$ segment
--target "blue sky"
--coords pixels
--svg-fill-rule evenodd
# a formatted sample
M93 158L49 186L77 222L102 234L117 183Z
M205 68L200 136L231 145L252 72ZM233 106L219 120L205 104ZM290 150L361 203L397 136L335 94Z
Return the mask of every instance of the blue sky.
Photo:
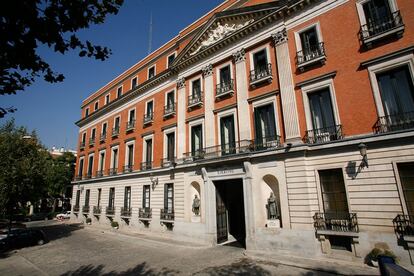
M224 0L126 0L117 15L108 17L105 23L77 33L83 39L87 39L96 44L107 46L111 49L113 53L109 59L102 62L87 58L80 58L75 51L64 55L55 53L44 47L39 48L39 53L52 67L56 71L65 74L65 79L62 83L51 84L39 79L33 85L14 95L0 97L0 106L4 107L15 106L19 111L0 120L0 125L14 116L16 124L25 126L30 130L35 129L44 145L48 147L65 147L76 149L78 127L73 123L80 118L80 107L82 100L147 55L148 49L148 34L150 13L153 13L153 30L152 49L155 50L177 34L181 30L218 5Z

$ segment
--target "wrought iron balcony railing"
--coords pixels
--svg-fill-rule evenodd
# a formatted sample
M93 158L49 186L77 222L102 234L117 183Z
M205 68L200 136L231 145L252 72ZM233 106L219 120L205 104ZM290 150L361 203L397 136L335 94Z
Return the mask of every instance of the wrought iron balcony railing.
M254 85L266 80L271 81L272 79L272 67L270 63L263 66L261 66L250 71L250 85L254 86Z
M106 208L106 215L112 216L115 215L115 207L113 206L109 206L107 207Z
M79 150L83 150L85 147L86 142L85 141L81 141L80 144L79 148L81 149Z
M174 167L176 165L177 161L175 157L173 158L165 158L161 159L161 166L164 168L170 167Z
M174 115L176 112L176 105L175 103L173 104L169 104L165 106L164 107L164 117L166 117Z
M116 168L112 168L108 169L108 175L112 176L113 175L117 175L118 170L117 166Z
M131 217L132 212L132 208L130 207L121 207L121 216L124 217Z
M131 164L127 165L126 164L123 168L123 172L126 173L132 172L133 170L133 165Z
M120 131L120 130L119 126L117 126L113 128L112 131L112 137L115 137L119 135Z
M101 214L101 206L94 206L93 209L93 214L97 215Z
M90 209L90 206L88 205L84 205L82 209L82 212L85 213L89 213Z
M299 67L300 68L318 61L324 60L326 59L326 55L325 51L324 42L320 42L320 43L313 45L309 46L309 47L297 52L296 60L298 68Z
M229 80L230 81L220 83L216 85L216 98L219 98L226 95L230 95L234 94L234 81L233 79Z
M79 205L78 205L74 205L73 210L73 212L77 213L78 211L79 213L80 207Z
M85 176L84 178L87 179L91 179L92 177L92 172L88 172Z
M170 208L171 209L161 209L160 212L160 218L161 220L174 221L174 209Z
M141 165L141 170L149 170L153 168L153 162L151 161L145 161L147 162L142 162Z
M153 122L153 120L154 112L150 112L152 113L144 114L143 123L145 125Z
M131 120L126 123L126 131L130 131L134 129L135 127L135 119Z
M379 117L373 128L375 133L383 133L397 131L412 129L414 128L414 112L407 112L405 113L396 114L380 117Z
M269 150L274 149L281 147L280 138L279 134L274 136L271 136L259 138L256 138L256 139L252 141L253 147L254 148L250 147L250 150L257 151Z
M104 176L104 171L103 170L99 170L97 171L96 172L96 178L99 178Z
M152 217L152 209L150 208L139 208L139 218L142 219L151 219Z
M405 215L399 214L393 219L393 223L395 234L399 237L397 238L402 238L405 236L414 236L414 216Z
M95 143L95 137L91 137L89 140L89 146L93 146Z
M339 213L334 212L332 213L328 212L324 213L318 212L313 216L315 231L324 231L347 232L355 232L355 233L359 232L358 222L356 213Z
M100 138L100 142L104 142L106 140L106 136L107 136L106 132L102 133L101 132Z
M328 127L311 130L306 131L306 133L304 139L305 143L311 144L329 142L343 139L342 126L340 125L336 125L334 126Z
M198 105L202 105L203 101L203 92L201 91L197 91L199 92L196 92L192 95L188 96L188 108L190 108Z
M383 17L378 20L374 20L367 18L368 23L361 26L360 33L360 38L363 43L366 43L373 39L385 36L389 34L401 32L402 33L404 29L404 25L400 11L396 11L387 16Z

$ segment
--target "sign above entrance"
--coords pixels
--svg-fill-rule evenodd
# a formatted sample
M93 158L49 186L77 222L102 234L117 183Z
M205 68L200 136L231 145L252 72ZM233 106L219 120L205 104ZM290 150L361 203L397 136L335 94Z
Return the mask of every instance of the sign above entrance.
M216 177L232 175L238 175L243 174L245 173L243 169L244 168L230 167L219 167L221 168L207 169L207 173L209 177Z

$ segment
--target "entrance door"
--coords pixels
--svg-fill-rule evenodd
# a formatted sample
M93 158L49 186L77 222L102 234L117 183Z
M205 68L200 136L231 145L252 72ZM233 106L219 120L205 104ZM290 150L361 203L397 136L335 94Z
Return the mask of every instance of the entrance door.
M217 188L216 191L216 211L217 231L217 243L221 243L227 241L228 239L227 215L227 210L223 200Z

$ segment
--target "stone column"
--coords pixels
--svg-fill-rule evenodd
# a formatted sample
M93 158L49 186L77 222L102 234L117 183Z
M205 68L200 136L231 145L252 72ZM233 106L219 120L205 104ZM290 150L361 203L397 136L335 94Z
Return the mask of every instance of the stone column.
M301 141L297 108L294 86L292 74L291 62L289 53L287 33L286 28L272 35L276 54L277 67L279 76L278 75L279 82L283 116L286 138L286 142L293 143L300 143Z
M205 118L205 143L206 147L215 146L215 135L214 118L214 114L213 112L214 108L214 104L215 94L213 80L213 70L212 63L202 68L202 71L204 79L204 98L205 104L204 102Z
M242 49L232 54L235 63L236 73L237 99L237 112L238 116L239 136L239 141L246 140L251 140L251 129L250 118L249 105L247 100L248 98L248 76L246 68L245 54L245 50Z
M177 142L177 157L178 159L183 157L183 153L185 152L185 148L187 140L185 127L186 105L185 78L181 78L177 80L177 138L176 136Z
M245 214L246 238L246 249L251 249L255 248L255 225L254 210L253 193L252 180L253 182L252 171L252 166L250 162L244 162L245 175L243 179L243 190Z
M208 177L206 169L203 167L201 170L204 183L205 217L206 229L206 233L210 240L210 244L216 244L216 237L217 233L216 224L216 190L213 182Z

